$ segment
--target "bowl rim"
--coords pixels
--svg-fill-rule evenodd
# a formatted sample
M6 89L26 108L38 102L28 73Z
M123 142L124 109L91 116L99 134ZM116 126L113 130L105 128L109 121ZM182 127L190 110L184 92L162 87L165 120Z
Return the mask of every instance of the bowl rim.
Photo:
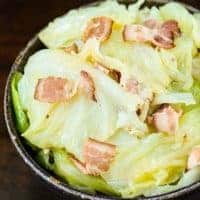
M75 189L66 183L57 179L53 176L46 170L37 163L26 149L19 134L16 129L15 123L13 119L12 105L11 100L11 92L10 88L11 80L12 75L16 72L22 67L24 69L21 65L23 65L23 61L30 57L30 51L35 45L40 43L39 39L36 34L27 44L24 49L20 52L12 65L7 79L5 88L4 93L4 115L5 121L10 138L15 147L17 151L24 161L35 173L37 175L45 181L50 185L59 190L67 194L73 195L82 199L97 200L106 200L121 199L125 199L123 198L115 197L102 194L91 194ZM199 181L192 184L182 188L166 193L158 195L148 197L138 196L140 197L129 198L127 199L138 200L164 200L169 199L176 198L183 195L193 191L200 187L200 181ZM199 10L187 4L181 3L182 4L191 11L194 12L200 11ZM153 2L166 3L170 0L146 0L149 2Z

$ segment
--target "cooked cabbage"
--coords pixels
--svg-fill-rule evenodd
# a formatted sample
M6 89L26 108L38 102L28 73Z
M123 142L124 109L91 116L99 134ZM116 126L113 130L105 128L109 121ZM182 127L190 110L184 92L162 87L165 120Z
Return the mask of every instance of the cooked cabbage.
M136 128L135 132L143 132L147 131L146 125L138 119L137 115L134 113L141 101L137 95L134 95L123 90L123 88L113 80L109 78L100 71L79 59L77 56L69 55L60 50L42 50L31 57L28 62L25 68L25 73L19 84L19 91L24 107L28 110L28 114L30 121L30 128L22 135L33 144L41 148L46 148L55 147L66 148L66 150L74 154L81 159L82 157L82 149L84 141L89 137L104 141L114 134L116 130L123 127ZM65 77L72 80L78 79L81 68L87 70L93 77L95 81L96 91L96 96L98 103L92 101L84 96L78 95L73 98L68 102L59 104L53 104L41 102L34 99L34 91L38 79L42 77L54 76Z
M65 15L56 19L52 22L43 30L39 33L39 37L44 44L49 48L57 48L72 40L76 39L80 39L83 31L89 19L98 16L107 16L112 18L116 23L123 24L130 23L134 22L136 14L140 5L142 4L143 0L141 0L131 8L130 13L126 8L126 6L122 4L118 4L115 0L110 0L104 2L95 4L91 6L86 7L74 10L72 10Z
M198 104L200 103L200 82L196 80L195 80L191 89L191 91L195 99Z
M193 146L200 144L200 136L199 132L200 118L198 117L200 113L200 107L188 112L182 116L180 124L179 133L177 133L177 137L167 135L160 133L153 133L142 140L139 140L133 136L127 136L125 132L119 133L109 140L111 141L119 146L119 152L109 171L103 175L104 178L110 185L121 193L123 197L131 197L146 193L147 194L160 193L167 192L168 186L164 186L172 183L177 182L177 185L174 185L174 190L185 185L185 177L179 181L186 168L187 157ZM190 180L188 184L192 183L199 179L199 175L196 177L187 178ZM191 175L184 175L187 177Z
M196 103L194 98L192 94L190 93L167 93L163 94L155 95L155 97L153 103L154 104L156 104L154 105L168 103L175 104L182 103L187 105L194 104Z
M29 124L29 122L26 114L25 111L22 106L20 97L18 93L18 84L21 78L22 78L22 74L18 72L14 73L16 74L13 74L11 82L11 89L12 103L14 108L16 124L17 128L19 132L23 132L28 128Z
M196 182L199 181L200 177L200 168L198 167L196 167L189 171L184 174L183 175L181 179L179 180L177 184L168 185L160 186L155 189L153 189L149 191L145 192L145 196L152 196L159 195L165 193L171 192L177 190L181 188L183 188L189 185L191 185Z
M140 195L150 196L173 191L186 186L200 180L199 165L188 171L188 157L195 146L200 145L200 56L198 52L200 45L200 20L199 13L193 15L179 3L172 2L160 7L140 8L145 0L140 0L136 3L126 6L113 0L109 0L104 2L70 11L65 15L56 19L39 33L40 40L48 49L41 50L33 54L25 65L23 76L17 72L13 77L11 85L12 101L18 130L30 145L37 148L37 154L36 158L40 164L66 181L71 187L91 193L100 192L119 196L125 198L130 198ZM161 24L169 20L176 20L182 33L172 38L166 38L174 42L169 49L147 40L127 41L124 37L124 26L133 24L143 26L147 19L153 19ZM37 92L44 92L41 81L54 79L69 83L74 86L73 95L63 101L48 101L38 98ZM87 40L83 40L83 35L89 20L91 24L94 17L99 17L104 23L109 16L114 21L111 27L106 23L108 30L103 41L98 36L103 29L97 31L97 36L93 34ZM88 75L87 84L81 82L81 75L83 71ZM52 95L52 85L45 94ZM99 144L95 147L87 146L89 141L93 141L92 145ZM61 91L68 91L65 84L63 89L61 84ZM101 166L96 166L92 159L99 162ZM76 159L78 166L72 158ZM93 163L89 163L91 158Z

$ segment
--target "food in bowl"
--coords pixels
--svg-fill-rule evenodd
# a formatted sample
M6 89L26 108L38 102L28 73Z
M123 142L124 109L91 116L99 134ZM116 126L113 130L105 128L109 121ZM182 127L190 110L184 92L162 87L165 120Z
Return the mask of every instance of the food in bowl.
M73 187L82 191L93 193L97 191L126 198L133 197L140 195L149 196L170 192L186 186L200 180L200 55L198 50L200 46L200 13L191 14L181 4L174 2L168 3L160 7L142 8L144 1L140 0L138 2L127 7L114 1L101 2L96 5L73 10L55 20L40 32L38 36L46 48L35 53L28 60L24 68L24 73L17 72L13 75L11 85L12 100L18 132L36 152L36 158L40 164L60 177Z

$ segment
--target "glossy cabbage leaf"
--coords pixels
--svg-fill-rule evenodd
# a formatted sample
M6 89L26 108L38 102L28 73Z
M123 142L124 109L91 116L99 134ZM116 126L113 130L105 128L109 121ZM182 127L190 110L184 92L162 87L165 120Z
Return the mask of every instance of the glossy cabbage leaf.
M196 167L191 170L184 173L180 180L179 180L177 184L166 185L157 187L156 189L152 189L152 190L146 192L145 195L146 196L152 196L159 195L165 193L171 192L187 186L197 182L200 180L200 168L198 167Z
M176 80L174 85L176 89L187 90L191 87L193 83L192 70L193 49L193 44L192 40L188 37L182 36L176 40L176 47L170 50L170 54L171 53L175 56L177 64L177 70L178 68L180 75L181 73L180 78L182 75L182 81L177 82Z
M19 72L15 72L12 77L11 80L11 91L12 103L15 115L15 120L17 128L20 133L22 133L28 128L29 124L28 118L26 113L22 106L20 97L18 91L18 84L21 78L22 78L22 74Z
M191 93L192 93L195 99L197 104L200 104L200 82L196 80L195 80L191 89Z
M121 30L114 30L109 40L104 43L101 47L102 54L110 57L114 59L115 57L115 63L118 59L118 63L116 65L113 61L113 66L118 66L119 60L121 65L118 69L123 73L125 69L125 76L132 77L136 78L139 82L143 83L146 87L151 89L156 92L166 91L165 90L169 85L171 81L170 76L168 72L166 72L166 68L163 64L160 56L158 52L154 48L147 44L133 43L135 44L125 43L121 36ZM126 56L130 54L132 56ZM118 49L118 51L115 50Z
M110 140L118 145L118 154L110 168L110 170L102 175L109 185L110 185L121 193L123 197L133 197L142 194L150 189L155 188L158 186L175 182L180 178L184 171L186 166L187 154L187 149L180 143L175 141L173 136L170 137L163 134L154 133L148 136L141 140L138 139L133 136L125 135L128 133L122 133L118 135L119 139L115 138L118 136L116 136ZM129 142L126 144L121 138L125 138Z

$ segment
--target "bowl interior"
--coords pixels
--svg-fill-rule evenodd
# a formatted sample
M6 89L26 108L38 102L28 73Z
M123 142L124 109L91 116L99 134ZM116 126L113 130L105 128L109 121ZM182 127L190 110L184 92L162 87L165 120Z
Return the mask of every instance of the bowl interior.
M34 172L45 180L51 185L67 194L70 194L77 197L86 199L97 200L107 200L116 199L116 197L106 196L100 193L96 193L95 195L88 194L77 190L72 188L66 183L63 182L60 178L48 171L41 167L34 159L34 152L26 143L20 136L17 132L15 125L15 121L13 112L12 108L11 97L10 85L11 81L11 77L14 72L18 71L23 72L24 66L31 55L38 50L45 48L36 35L26 46L25 48L19 55L16 59L11 69L7 82L5 90L4 103L4 109L5 119L9 134L12 141L19 153L27 164L32 168ZM200 182L196 183L176 191L152 197L146 198L148 197L138 197L133 199L141 199L162 200L176 197L184 194L196 189L196 188L200 187ZM145 6L160 5L167 2L167 0L151 0L146 2ZM197 12L198 10L190 6L186 7L192 12ZM131 0L122 2L128 3L132 2ZM84 1L85 4L92 1Z

